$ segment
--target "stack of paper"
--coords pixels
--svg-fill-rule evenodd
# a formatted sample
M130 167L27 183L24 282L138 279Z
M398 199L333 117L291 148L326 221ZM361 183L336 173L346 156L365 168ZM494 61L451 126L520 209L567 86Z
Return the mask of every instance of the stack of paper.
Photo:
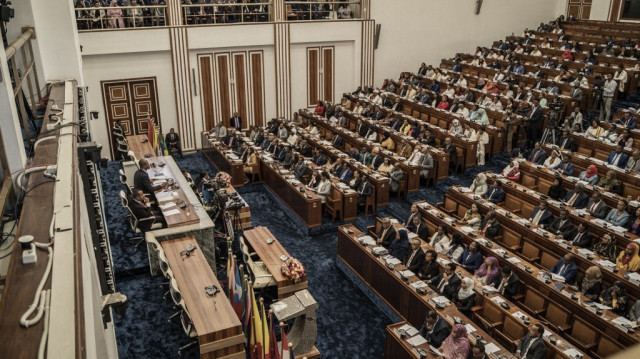
M440 296L436 297L429 299L434 302L436 305L441 304L445 304L445 305L451 301L444 296Z
M597 260L596 263L597 264L605 268L605 269L612 270L615 268L616 268L616 264L608 260Z
M414 347L422 345L426 343L427 343L426 339L419 335L416 335L406 341L406 342Z
M385 254L388 253L387 249L383 247L376 247L372 250L374 254L379 255Z
M176 215L180 213L180 210L178 209L172 209L174 210L170 210L163 212L164 217L165 216L169 216Z
M411 270L403 270L405 271L400 271L400 274L404 277L408 278L414 276L415 276L415 272L414 274Z
M551 278L552 280L564 283L565 282L565 278L563 276L555 274L556 273L551 273Z
M500 350L500 348L493 343L487 343L489 344L485 345L485 352L488 354L492 354Z
M172 207L174 207L177 205L173 202L167 202L166 204L162 205L161 205L158 207L162 210L165 210Z
M570 349L564 351L563 353L569 357L572 358L582 358L582 354L574 348L570 348Z
M629 280L634 283L638 285L640 285L640 273L632 272L630 273L628 273Z
M397 331L404 331L407 335L408 337L412 337L418 334L419 332L418 330L409 324L405 324L405 325L397 329Z
M468 334L472 333L476 331L476 328L473 326L469 324L465 324L466 329Z
M515 257L510 257L506 260L513 264L516 264L521 262L520 259L514 256Z
M417 290L418 288L427 287L429 286L424 282L420 280L419 280L410 284L410 286Z
M451 262L443 258L440 257L436 259L437 263L441 265L442 266L444 266L450 263Z
M376 243L376 242L372 237L368 235L364 235L364 236L358 238L361 240L367 245L375 245Z
M506 301L502 298L503 297L498 296L494 296L494 297L490 299L500 305L502 303Z
M401 261L398 259L389 255L390 256L385 257L385 260L387 264L396 265L401 264Z
M489 293L496 293L499 291L494 287L485 285L482 287L482 291L485 291ZM499 297L494 297L497 298L501 298Z

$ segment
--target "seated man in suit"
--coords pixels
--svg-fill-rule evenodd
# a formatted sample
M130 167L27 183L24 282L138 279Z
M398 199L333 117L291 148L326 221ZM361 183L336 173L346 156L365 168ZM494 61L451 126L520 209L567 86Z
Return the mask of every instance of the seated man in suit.
M613 165L618 167L621 168L625 168L626 164L628 160L628 155L624 153L622 145L618 145L615 150L610 153L608 157L607 162L609 165Z
M173 150L174 150L178 152L179 156L183 159L184 158L182 154L180 139L177 133L176 134L174 128L171 128L169 134L167 134L165 138L165 142L168 148L167 148L170 154Z
M413 223L413 217L420 216L418 205L414 203L414 204L411 205L410 209L410 213L406 221L404 221L403 225L413 231L411 227Z
M426 281L440 274L440 270L439 265L436 260L438 255L435 250L426 250L425 257L422 265L418 272L416 273L419 279Z
M159 223L164 224L165 222L164 218L161 214L157 214L153 212L142 190L135 188L132 191L132 197L128 201L128 205L133 215L136 219L141 220L151 217L155 217L155 221L143 221L139 222L138 227L141 231L145 232L151 229L152 223Z
M497 219L496 211L492 211L488 212L483 221L481 225L481 231L480 231L483 235L489 239L493 240L497 236L501 233L501 226Z
M567 253L564 257L559 260L550 270L551 273L556 274L565 278L565 283L569 285L575 284L575 279L577 272L577 266L574 262L574 255L571 253Z
M449 336L451 332L451 327L445 320L438 316L435 311L429 311L427 314L426 319L423 325L420 330L419 334L426 339L428 343L432 346L436 348L440 347L445 338Z
M637 125L637 122L635 117L631 115L632 114L628 111L624 112L623 117L622 117L614 122L617 125L621 125L630 130L635 129Z
M224 141L223 144L229 148L230 149L235 150L238 145L238 140L236 136L236 133L234 129L231 129L227 137Z
M446 137L445 140L442 145L442 150L449 155L449 173L451 173L455 172L457 161L457 150L456 146L452 143L452 139L450 137Z
M382 226L378 235L377 244L381 245L386 248L388 248L396 237L396 232L392 225L391 220L385 217L382 221Z
M390 180L389 189L392 192L397 192L400 188L400 181L402 181L405 177L405 175L400 166L400 162L396 162L393 166L393 168L390 174L389 175Z
M343 142L343 140L341 136L337 134L335 134L332 142L332 146L339 149L342 148Z
M327 158L320 150L316 148L314 152L313 159L313 163L318 166L322 166L327 163Z
M167 183L165 182L161 185L152 186L151 180L147 171L151 167L146 159L140 159L138 163L139 169L135 172L134 177L134 187L143 191L147 195L154 196L154 192L167 187Z
M564 155L562 159L562 162L560 163L556 166L553 168L557 171L560 171L563 175L572 176L573 176L574 169L574 165L571 160L571 156L569 155Z
M547 355L547 348L543 338L544 328L539 324L532 324L529 328L528 333L519 341L515 355L521 359L544 359Z
M514 301L513 297L518 294L520 283L519 277L513 272L509 266L504 266L501 270L496 278L492 284L504 297L510 301Z
M538 165L542 165L546 159L547 155L546 151L542 148L540 142L536 142L534 145L534 148L529 155L528 160L533 163Z
M299 165L295 168L294 173L294 174L298 180L302 181L304 176L307 174L308 166L308 161L302 160Z
M561 209L559 217L554 220L549 226L540 226L555 234L559 234L565 237L575 228L569 219L569 212L565 209Z
M443 272L429 280L428 283L435 291L443 295L450 300L454 300L455 296L459 290L461 285L460 277L455 273L456 265L451 262L445 265Z
M371 152L372 156L371 164L370 165L372 168L377 170L379 166L383 163L383 158L380 154L380 149L379 147L375 147Z
M429 235L427 226L422 222L421 216L419 214L417 215L412 217L412 223L408 228L409 230L418 235L418 237L425 241L427 241Z
M410 242L411 247L404 257L402 263L410 270L414 273L418 273L423 263L425 258L425 254L421 247L421 242L418 238L413 238Z
M592 246L592 237L585 223L581 222L576 228L576 229L568 234L567 240L571 242L572 245L577 247L590 249Z
M607 205L601 196L600 192L594 191L590 199L585 208L591 216L602 219L605 218L609 209Z
M336 173L336 175L342 183L344 183L349 184L349 183L353 177L353 172L349 166L345 163L343 163L342 170L338 173Z
M570 150L572 153L577 151L577 145L575 141L570 135L570 131L565 129L563 132L562 137L558 139L557 145L562 149Z
M583 183L578 182L575 186L573 191L569 192L565 198L566 204L573 207L577 209L582 209L586 207L588 203L589 199L589 195L585 192L585 188Z
M373 189L371 184L368 179L368 177L363 175L363 177L359 187L357 188L358 196L358 203L361 204L365 204L368 197L372 195L373 193Z
M455 259L459 264L463 268L472 273L480 267L482 263L482 254L478 251L477 246L478 246L476 241L470 243L468 247L465 248L459 258Z
M553 222L554 218L552 213L548 208L548 203L543 200L540 205L535 207L529 221L537 225L549 225Z
M502 187L502 182L497 180L488 188L483 197L491 202L495 204L502 202L506 201L505 200L506 195Z

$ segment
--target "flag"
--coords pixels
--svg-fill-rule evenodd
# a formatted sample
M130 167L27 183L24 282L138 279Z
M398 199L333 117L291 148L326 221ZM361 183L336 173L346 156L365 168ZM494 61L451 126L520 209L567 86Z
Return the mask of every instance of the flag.
M231 303L234 310L239 319L242 319L243 303L243 298L244 294L240 277L240 273L237 264L235 260L233 260L234 266L234 270L232 275L233 279L229 286L231 294Z
M277 344L277 340L275 334L274 325L272 319L273 315L271 311L269 312L269 316L270 336L271 340L269 344L269 358L272 359L279 359L280 357L278 348Z
M261 343L263 347L264 359L271 359L270 356L270 346L269 331L267 318L265 314L264 304L262 301L261 305L262 329L263 338L262 339L262 343Z
M281 349L282 356L281 354L281 359L294 359L293 353L292 352L289 347L289 345L286 333L285 334L284 328L281 332L281 335L282 339L280 343L281 345Z
M251 304L251 300L252 296L249 290L251 288L247 285L248 277L245 276L244 286L244 290L245 294L243 297L244 302L242 322L245 336L247 343L249 343L252 334L251 329L251 315L252 309ZM251 290L252 293L252 287Z
M250 340L250 350L252 359L263 359L263 331L264 327L261 318L260 314L255 298L255 293L252 289L251 293L252 295L252 299L251 301L253 310L252 315L252 326L251 330L252 334Z
M160 148L161 152L164 156L168 156L169 155L168 146L166 145L165 138L161 136L159 136L160 138Z
M227 260L227 289L228 299L231 300L232 296L232 284L234 281L233 276L235 275L235 271L233 269L234 261L230 251Z

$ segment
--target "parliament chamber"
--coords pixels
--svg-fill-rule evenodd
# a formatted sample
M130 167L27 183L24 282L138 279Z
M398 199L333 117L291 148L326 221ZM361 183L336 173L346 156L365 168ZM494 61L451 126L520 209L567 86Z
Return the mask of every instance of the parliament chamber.
M357 358L536 359L637 358L640 353L640 25L640 11L635 0L452 1L448 0L84 0L0 2L0 30L5 48L0 53L0 229L0 358L163 358L276 359Z

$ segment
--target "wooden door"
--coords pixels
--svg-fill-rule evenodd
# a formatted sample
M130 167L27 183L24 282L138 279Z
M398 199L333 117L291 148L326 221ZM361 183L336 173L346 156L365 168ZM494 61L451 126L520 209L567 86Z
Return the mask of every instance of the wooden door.
M159 106L157 99L156 78L145 78L143 79L130 79L107 81L102 82L103 99L105 110L105 118L108 129L110 144L112 158L116 158L114 154L116 146L115 139L112 135L111 130L115 122L122 127L125 136L131 135L144 134L148 132L147 121L150 118L154 119L161 129L161 124L159 114Z
M567 15L565 16L573 15L576 19L580 19L587 20L590 18L590 13L592 4L592 0L569 0L567 4Z
M325 47L311 47L307 48L307 105L312 108L316 105L318 100L334 102L334 69L335 63L333 46L327 46Z

